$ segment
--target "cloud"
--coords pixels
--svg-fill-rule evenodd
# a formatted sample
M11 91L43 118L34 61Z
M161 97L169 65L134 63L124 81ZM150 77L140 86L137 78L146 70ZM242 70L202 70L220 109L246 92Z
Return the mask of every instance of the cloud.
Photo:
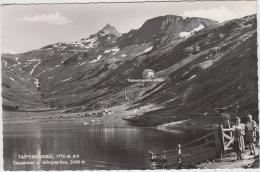
M33 16L28 17L28 16L22 18L21 20L26 22L35 23L46 23L56 25L61 25L66 24L72 22L72 21L63 16L60 15L62 14L55 12L57 13L51 14L43 14L41 15L37 14Z
M222 6L222 7L217 8L201 9L196 10L192 11L184 11L182 15L182 16L191 17L196 17L212 19L217 21L221 22L237 18L239 17L234 13L230 11L225 7Z

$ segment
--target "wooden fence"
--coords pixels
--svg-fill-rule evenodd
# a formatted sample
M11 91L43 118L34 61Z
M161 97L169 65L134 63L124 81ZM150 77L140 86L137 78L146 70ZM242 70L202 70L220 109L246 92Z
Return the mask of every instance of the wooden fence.
M155 153L149 150L149 160L151 163L151 169L177 169L193 167L193 165L199 162L210 160L214 159L218 157L222 157L223 153L232 148L233 140L232 131L231 133L230 128L224 128L221 124L216 130L209 133L203 136L192 141L182 145L180 144L176 145L176 148L169 150L164 150L159 153Z

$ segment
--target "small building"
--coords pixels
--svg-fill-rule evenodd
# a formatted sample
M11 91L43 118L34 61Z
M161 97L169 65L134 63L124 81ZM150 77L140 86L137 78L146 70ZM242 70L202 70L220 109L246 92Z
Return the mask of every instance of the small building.
M142 78L147 79L153 79L155 76L154 71L151 69L145 69L142 74Z

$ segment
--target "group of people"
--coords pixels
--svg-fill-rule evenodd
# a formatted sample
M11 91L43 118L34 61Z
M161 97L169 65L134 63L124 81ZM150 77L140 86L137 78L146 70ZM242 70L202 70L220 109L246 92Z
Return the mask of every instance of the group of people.
M241 123L241 119L238 117L235 118L235 122L231 129L229 130L233 132L233 137L234 141L233 145L234 151L235 151L237 156L237 160L241 160L243 159L241 154L245 149L245 141L246 141L249 147L250 151L250 155L255 155L256 151L255 150L255 145L254 145L256 141L256 131L257 127L256 122L252 119L252 115L248 113L247 118L247 123L245 124Z

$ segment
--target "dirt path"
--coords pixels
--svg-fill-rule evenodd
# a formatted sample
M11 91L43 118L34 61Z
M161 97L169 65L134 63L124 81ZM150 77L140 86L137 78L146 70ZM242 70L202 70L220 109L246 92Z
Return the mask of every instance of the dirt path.
M196 165L196 168L205 169L225 169L244 168L259 168L259 153L258 155L259 150L258 148L257 155L249 155L249 150L247 150L242 154L243 158L243 160L236 160L236 156L234 152L229 153L225 155L224 156L222 159L217 159L211 162L206 162Z

